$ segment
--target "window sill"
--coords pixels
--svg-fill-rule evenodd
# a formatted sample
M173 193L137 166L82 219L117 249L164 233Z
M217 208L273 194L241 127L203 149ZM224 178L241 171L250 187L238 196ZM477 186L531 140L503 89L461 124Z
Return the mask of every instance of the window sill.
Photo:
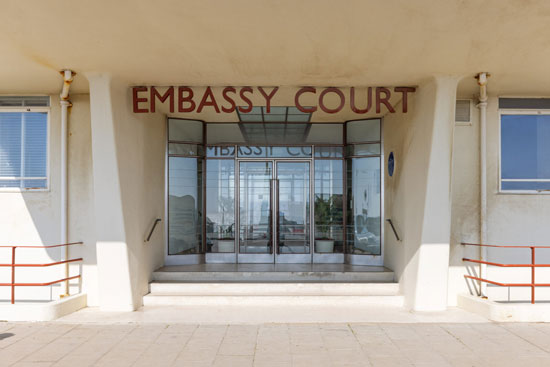
M10 188L0 188L0 194L5 193L37 193L50 192L51 190L47 188L41 189L30 189Z
M550 195L550 190L543 190L539 191L533 190L501 190L496 192L497 195Z

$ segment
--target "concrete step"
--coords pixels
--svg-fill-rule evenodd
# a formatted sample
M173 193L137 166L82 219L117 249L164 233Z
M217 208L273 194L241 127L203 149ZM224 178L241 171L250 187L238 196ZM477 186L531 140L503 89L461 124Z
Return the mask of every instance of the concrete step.
M264 307L268 306L281 307L306 306L313 307L340 307L377 306L388 306L401 307L403 304L403 296L298 296L294 295L290 296L189 296L162 294L151 294L146 295L143 299L144 306L259 306Z
M394 296L399 295L399 283L192 283L170 282L155 281L150 284L150 292L154 295L211 296Z
M155 281L150 284L150 293L143 298L144 306L280 306L345 307L365 305L390 306L403 306L403 298L399 293L399 283L271 283L209 283L169 282Z
M340 271L273 271L269 272L261 271L181 271L171 270L161 270L153 272L153 281L158 281L216 283L226 282L229 283L279 283L290 282L305 283L309 282L316 283L389 283L394 281L394 275L393 271L386 269L378 271L348 272Z

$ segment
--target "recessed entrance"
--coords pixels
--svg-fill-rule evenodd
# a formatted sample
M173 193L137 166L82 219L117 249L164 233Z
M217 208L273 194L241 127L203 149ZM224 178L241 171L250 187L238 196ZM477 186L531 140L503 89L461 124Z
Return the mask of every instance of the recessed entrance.
M375 265L383 265L382 196L381 174L382 168L381 124L379 119L337 123L218 123L210 124L192 120L168 119L167 179L167 248L166 265L211 263L230 263L297 264L320 263Z

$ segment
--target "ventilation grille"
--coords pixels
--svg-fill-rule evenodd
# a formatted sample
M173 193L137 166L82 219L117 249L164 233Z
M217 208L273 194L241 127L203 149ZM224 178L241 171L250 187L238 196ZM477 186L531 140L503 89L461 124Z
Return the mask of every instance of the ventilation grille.
M459 123L470 123L471 119L471 100L457 100L456 102L455 117L455 121Z
M50 107L50 96L0 96L0 107Z

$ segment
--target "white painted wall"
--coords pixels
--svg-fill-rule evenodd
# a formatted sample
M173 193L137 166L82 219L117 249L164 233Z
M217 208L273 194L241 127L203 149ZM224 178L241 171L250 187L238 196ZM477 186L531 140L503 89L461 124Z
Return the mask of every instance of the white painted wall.
M69 242L83 241L84 245L71 246L69 254L70 258L84 257L84 263L71 265L70 274L75 275L82 269L83 279L81 290L89 294L88 301L91 305L97 304L97 287L95 265L95 249L94 224L91 214L93 199L93 191L91 185L91 173L89 99L87 94L70 95L74 105L69 110L69 135L68 139L69 159L69 234L68 238ZM60 117L59 96L51 95L49 151L49 191L0 192L0 207L8 209L0 211L0 245L50 245L60 243ZM64 269L62 265L44 268L17 268L16 273L16 282L47 282L64 277ZM63 290L61 284L43 287L16 287L16 300L56 300ZM45 263L61 260L61 248L43 250L39 249L16 249L16 262ZM11 268L0 268L0 282L9 282L11 278ZM11 263L11 254L9 249L0 249L0 263ZM7 301L10 296L10 287L0 287L0 301ZM77 281L72 281L71 293L77 292L80 287Z
M498 108L499 89L492 88L490 78L487 117L487 211L487 240L489 244L502 245L550 245L550 228L547 224L550 220L550 196L544 193L532 194L517 194L499 193L499 160L500 120ZM479 242L479 111L475 108L472 117L472 126L456 126L454 157L452 239L449 276L449 305L456 305L456 295L461 292L477 293L478 282L465 281L463 275L468 272L472 274L480 274L478 265L466 265L462 261L462 257L479 258L479 249L460 247L460 242ZM530 282L530 269L519 269L488 267L487 276L491 280L514 283ZM488 260L503 263L530 263L530 250L514 249L488 249ZM487 292L491 300L530 300L530 288L520 288L489 286ZM550 283L550 269L541 268L536 271L536 281L542 283ZM550 263L550 250L537 250L537 263ZM538 288L536 292L538 300L550 300L550 289ZM461 98L473 97L462 91Z
M451 214L451 199L450 195L453 128L455 99L458 79L454 77L437 77L425 82L419 86L414 97L412 110L407 114L386 115L384 124L385 154L386 158L392 150L396 156L397 168L394 177L385 179L386 199L386 216L394 219L403 242L397 242L386 224L386 264L395 271L404 291L406 307L417 310L439 310L447 308L447 281Z
M88 94L73 94L69 122L69 241L84 241L84 245L71 248L70 257L84 257L82 290L88 294L88 306L102 305L104 309L134 309L140 306L152 271L163 264L164 242L163 225L158 226L151 242L144 245L143 241L155 217L164 218L164 175L165 115L136 115L131 112L129 89L126 83L102 79L97 73L98 82L92 80L92 108ZM466 282L463 277L467 269L461 259L465 256L477 258L478 249L465 249L458 244L463 241L479 242L479 125L477 109L473 109L471 126L454 126L454 138L451 143L454 109L452 79L442 78L422 83L409 103L410 113L387 114L384 121L385 158L394 151L397 164L395 177L385 177L385 209L387 218L392 218L403 241L398 243L386 222L385 265L394 270L407 299L407 306L416 309L439 309L456 304L456 294L463 292L475 292L475 284ZM549 245L550 196L543 194L523 195L498 193L499 137L498 90L492 90L489 83L488 122L488 242L496 244L528 244ZM59 99L53 94L50 117L50 190L46 192L0 193L0 206L9 209L0 211L0 244L54 244L59 242ZM17 279L22 281L50 280L62 276L62 267L18 270ZM17 290L18 299L56 299L61 290L60 286L37 288L21 288ZM501 281L529 281L529 269L489 269L489 278ZM503 262L529 262L529 251L492 250L488 252L491 260ZM17 257L26 261L49 262L60 258L60 249L50 251L21 250ZM513 289L489 287L491 299L528 299L530 289ZM448 217L448 180L450 169L450 147L452 147L452 208ZM550 282L550 270L540 269L536 281ZM536 258L541 262L550 263L550 251L541 251ZM0 249L0 263L10 262L9 251ZM550 290L542 289L536 291L539 299L550 299ZM9 268L0 269L0 281L9 281ZM459 98L473 98L469 87L459 91ZM10 288L2 287L0 291L0 299L8 300ZM71 265L71 274L76 274L80 265ZM96 118L92 123L90 113L95 107ZM96 255L96 239L101 253ZM469 271L478 272L475 265ZM77 284L70 288L76 292Z
M126 84L113 79L107 74L91 73L86 75L90 83L93 169L94 173L94 187L100 305L103 310L132 311L142 305L142 297L147 291L152 270L162 265L164 248L162 226L158 226L155 235L149 243L144 243L144 239L155 218L163 218L164 192L165 117L161 115L134 115L131 109L130 90Z

